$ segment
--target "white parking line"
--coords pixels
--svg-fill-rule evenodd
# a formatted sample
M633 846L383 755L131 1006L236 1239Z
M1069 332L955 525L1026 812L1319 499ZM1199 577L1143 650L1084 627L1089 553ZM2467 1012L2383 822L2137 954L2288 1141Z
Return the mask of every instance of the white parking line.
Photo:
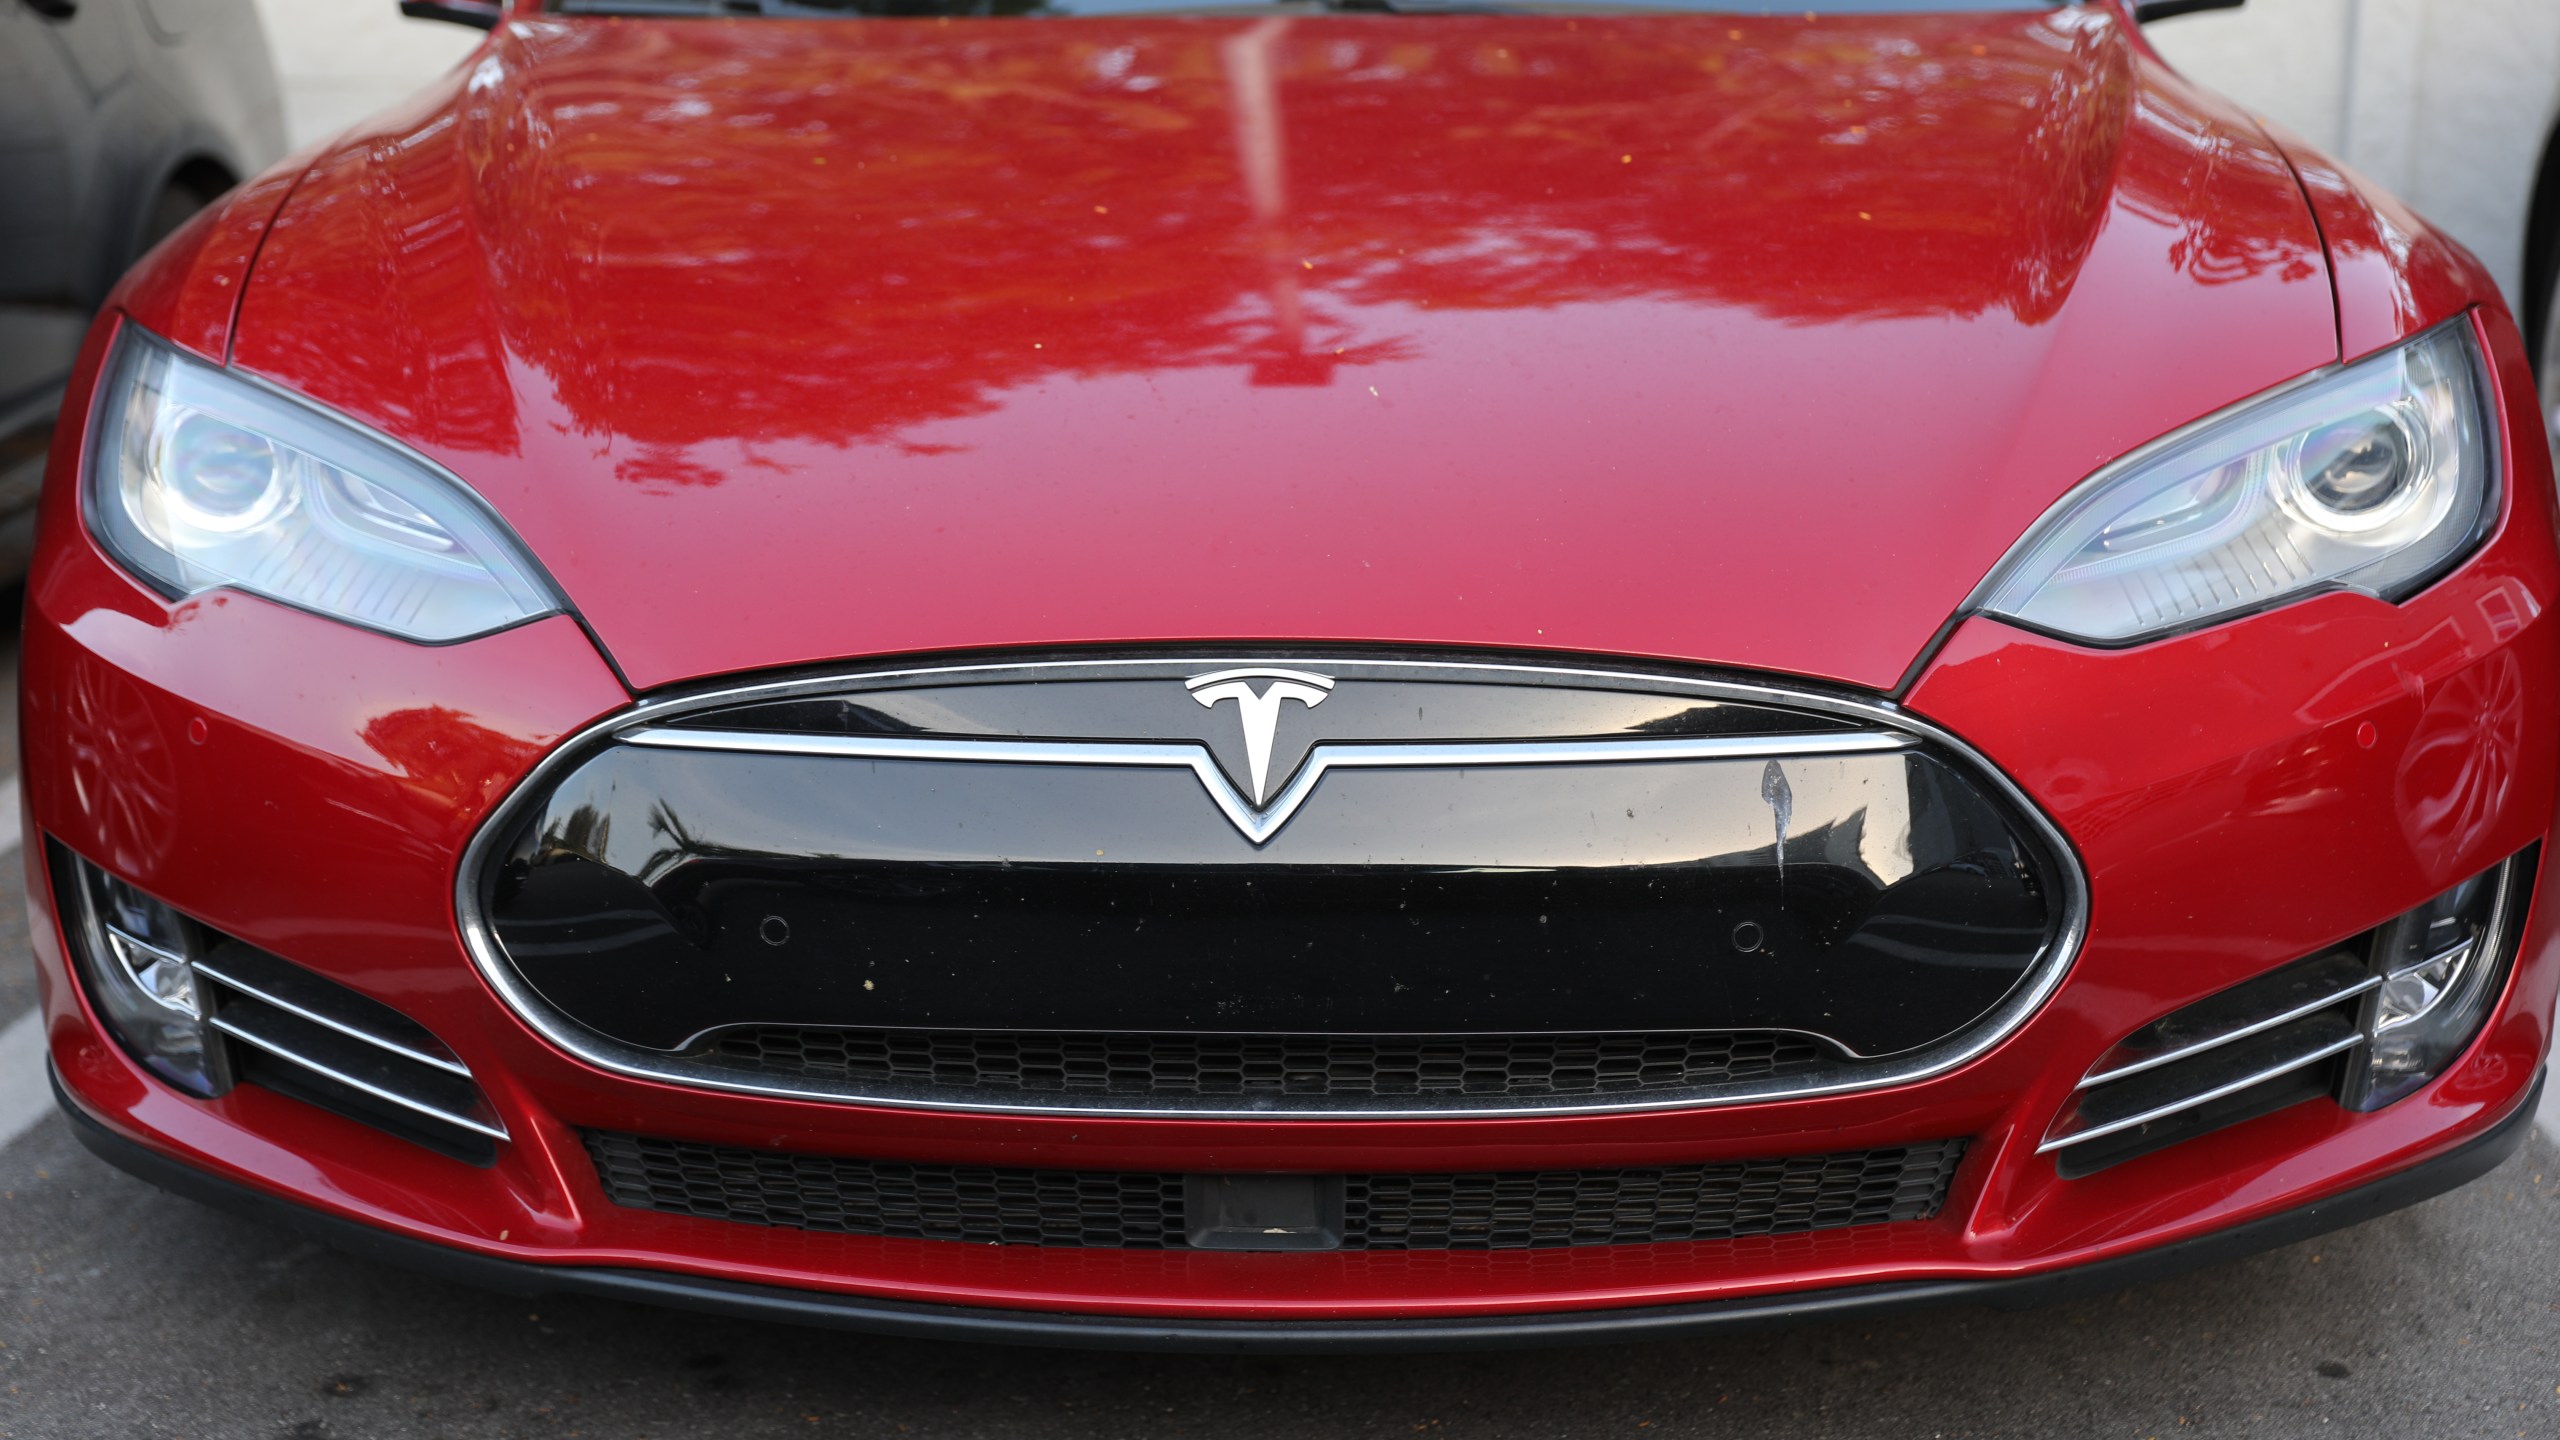
M2560 1145L2560 1075L2556 1075L2552 1080L2547 1080L2536 1121L2547 1139L2556 1145ZM2560 1071L2560 1066L2555 1066L2555 1071Z
M55 1109L45 1071L43 1020L41 1010L30 1010L0 1032L0 1145L4 1147Z
M4 1146L54 1110L44 1065L43 1017L40 1010L31 1010L0 1030L0 1146ZM20 782L14 774L0 783L0 860L15 852L21 843Z

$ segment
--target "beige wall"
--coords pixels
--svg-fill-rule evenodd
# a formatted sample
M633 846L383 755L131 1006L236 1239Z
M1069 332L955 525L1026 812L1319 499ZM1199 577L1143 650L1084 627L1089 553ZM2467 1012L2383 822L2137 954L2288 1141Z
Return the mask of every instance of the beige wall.
M256 0L273 49L284 100L290 143L295 148L332 134L415 90L453 65L474 48L483 32L452 24L407 19L400 14L397 0Z

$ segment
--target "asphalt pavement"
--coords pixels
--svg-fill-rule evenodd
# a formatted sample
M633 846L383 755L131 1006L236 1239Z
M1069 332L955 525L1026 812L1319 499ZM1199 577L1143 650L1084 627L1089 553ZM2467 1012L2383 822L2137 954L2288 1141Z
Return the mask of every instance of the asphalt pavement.
M1325 1437L1592 1436L1911 1437L2560 1437L2560 1098L2517 1158L2467 1188L2358 1228L2219 1268L2064 1306L2019 1313L1959 1310L1776 1332L1593 1349L1423 1357L1240 1359L1075 1353L867 1338L591 1301L528 1302L390 1270L179 1199L91 1159L44 1100L15 853L0 857L0 1380L0 1440L28 1437L720 1437ZM15 653L0 649L0 715L14 721ZM0 764L7 827L15 827L14 744Z

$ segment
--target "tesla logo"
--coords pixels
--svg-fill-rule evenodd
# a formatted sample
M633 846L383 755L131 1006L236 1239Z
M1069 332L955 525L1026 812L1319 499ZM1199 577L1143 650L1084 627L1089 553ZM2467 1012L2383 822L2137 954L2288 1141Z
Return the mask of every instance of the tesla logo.
M1212 709L1229 700L1235 701L1243 730L1252 787L1251 804L1260 808L1267 798L1269 763L1282 704L1293 700L1311 709L1327 699L1335 683L1331 678L1314 673L1279 669L1247 669L1215 672L1190 678L1185 684L1198 704Z

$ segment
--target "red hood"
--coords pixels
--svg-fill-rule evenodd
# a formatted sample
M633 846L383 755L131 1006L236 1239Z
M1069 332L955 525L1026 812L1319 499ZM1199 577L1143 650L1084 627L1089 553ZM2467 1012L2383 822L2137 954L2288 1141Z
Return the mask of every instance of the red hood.
M370 421L448 464L508 516L639 687L754 667L904 651L1169 639L1398 641L1669 656L1889 686L1995 559L2055 497L2110 456L2337 355L2319 238L2289 170L2252 124L2161 70L2104 10L1944 18L1391 18L906 22L563 21L513 24L429 101L336 146L293 195L261 254L241 311L236 362Z

